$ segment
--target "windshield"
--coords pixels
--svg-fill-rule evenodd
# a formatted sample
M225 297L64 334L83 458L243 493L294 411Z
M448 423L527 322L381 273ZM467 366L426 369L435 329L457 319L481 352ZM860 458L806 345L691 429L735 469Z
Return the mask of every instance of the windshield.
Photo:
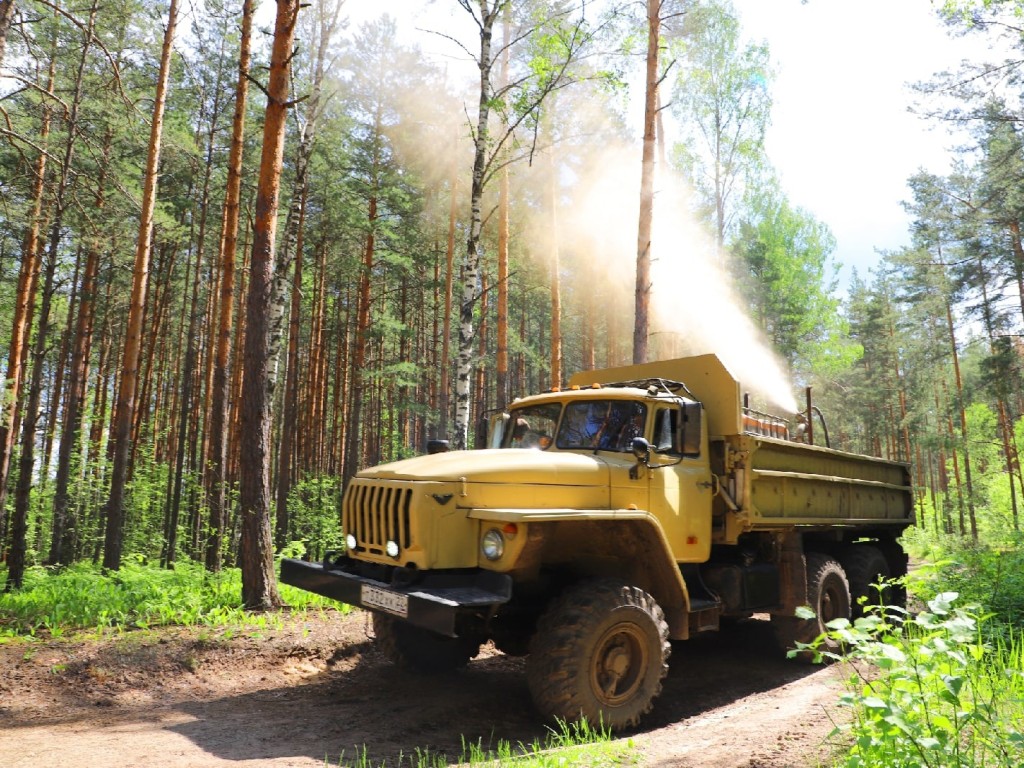
M631 451L631 443L634 438L643 436L646 413L646 406L641 402L626 400L600 400L570 403L566 408L564 417L557 436L556 444L559 449L587 449L626 452Z
M504 435L501 448L522 448L545 449L550 446L557 426L562 406L557 402L510 410L509 426Z

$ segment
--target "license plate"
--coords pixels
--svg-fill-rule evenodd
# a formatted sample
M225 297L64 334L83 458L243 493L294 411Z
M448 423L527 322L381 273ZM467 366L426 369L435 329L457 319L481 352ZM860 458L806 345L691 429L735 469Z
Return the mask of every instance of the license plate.
M364 606L375 608L402 617L408 617L408 595L394 592L365 584L361 588L361 601Z

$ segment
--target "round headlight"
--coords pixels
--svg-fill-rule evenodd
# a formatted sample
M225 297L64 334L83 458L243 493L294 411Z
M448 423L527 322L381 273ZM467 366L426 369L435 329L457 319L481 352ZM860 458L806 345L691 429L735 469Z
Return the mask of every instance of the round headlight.
M481 551L486 558L493 561L501 558L504 551L504 538L501 532L497 529L489 529L483 536L481 542Z
M394 558L398 557L399 553L399 548L398 543L392 540L388 540L386 544L386 554L390 557Z
M351 551L355 550L357 546L357 542L356 537L352 534L347 534L345 540L347 549Z

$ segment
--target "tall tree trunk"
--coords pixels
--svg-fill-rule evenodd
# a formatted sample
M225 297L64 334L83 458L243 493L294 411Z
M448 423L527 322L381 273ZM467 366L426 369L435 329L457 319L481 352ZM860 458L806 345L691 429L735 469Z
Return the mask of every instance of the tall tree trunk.
M561 322L562 318L560 272L558 205L558 189L557 168L554 158L554 136L552 135L552 148L548 153L548 180L549 220L551 327L550 380L553 387L559 387L562 382L563 351Z
M15 5L14 0L0 0L0 67L2 67L5 55L7 35L14 16Z
M323 1L315 4L316 22L316 50L311 94L307 100L307 115L305 121L297 118L299 139L296 160L293 190L286 220L285 235L281 247L277 252L273 275L272 301L269 321L270 335L270 388L272 395L276 391L281 342L284 332L285 310L289 293L288 276L297 253L303 214L302 204L307 183L308 164L313 150L320 113L322 89L327 51L335 31L343 0L333 0L329 8Z
M443 319L441 360L438 373L440 384L439 407L439 423L438 438L448 439L448 427L451 389L449 377L451 325L454 284L454 259L457 212L457 180L456 167L453 160L450 188L448 231L446 254L444 308Z
M35 163L32 200L28 217L28 226L24 235L13 322L5 380L0 399L0 552L7 537L6 493L11 457L18 425L18 408L22 398L23 362L26 355L39 270L40 231L43 217L43 201L47 168L47 152L41 151ZM51 126L52 115L49 98L43 101L40 132L38 143L45 151ZM49 66L47 93L51 98L54 92L57 54L55 41Z
M1024 318L1024 245L1022 242L1020 223L1012 220L1009 224L1010 238L1013 256L1014 277L1016 282L1021 311L1022 318Z
M303 227L307 190L304 182L301 188L294 191L299 200L298 227L294 260L295 264L290 304L289 339L285 371L283 407L278 454L276 504L276 530L275 543L279 548L287 544L290 526L288 500L291 490L297 445L299 342L301 314L303 267Z
M1014 469L1013 428L1007 412L1003 393L1006 382L1000 381L995 384L998 421L1003 445L1003 453L1010 493L1011 508L1014 530L1019 530L1019 516ZM983 317L989 341L989 352L994 358L998 353L994 321L992 315L987 285L984 259L979 256L978 265L982 295Z
M968 429L964 404L963 387L954 327L950 303L946 301L947 322L955 377L956 391L956 407L959 414L964 462L964 475L967 493L966 500L972 539L977 541L978 537L976 514L974 500Z
M954 477L956 485L959 515L959 535L965 535L967 531L965 512L965 501L961 476L959 458L959 453L956 448L956 440L947 382L943 379L942 384L947 417L947 438L950 448L954 472Z
M498 220L497 288L496 349L496 372L497 394L496 407L503 410L510 400L508 373L508 330L509 232L510 188L509 169L507 165L501 170L499 192ZM508 88L511 47L511 5L506 5L503 17L503 49L501 59L500 88Z
M489 144L489 118L492 96L490 78L492 63L492 41L493 27L503 3L495 2L493 7L481 0L480 5L481 16L478 20L480 33L480 54L478 62L480 74L480 89L477 121L474 139L474 158L470 202L471 215L463 273L460 307L459 346L456 371L456 404L454 446L457 450L468 449L469 427L471 412L471 377L474 360L474 312L479 295L480 269L482 254L481 238L482 230L482 201L485 184L486 161Z
M209 484L208 488L209 526L204 564L209 571L220 571L222 558L223 534L227 524L226 505L226 472L228 437L229 367L234 314L235 265L238 229L249 70L251 59L251 38L254 0L243 0L238 72L227 175L227 185L222 214L218 260L221 268L219 305L209 433Z
M48 344L49 328L49 318L51 307L57 254L55 249L49 249L46 255L45 274L39 314L39 323L33 353L33 365L25 413L22 423L21 454L19 458L19 473L15 491L15 504L12 522L11 548L8 564L8 576L5 591L22 588L27 550L27 525L30 497L33 484L34 452L44 369L44 360Z
M11 551L8 568L7 590L22 587L27 550L27 521L34 476L36 433L40 411L42 384L50 331L50 315L54 290L54 278L58 261L63 224L63 215L68 203L67 194L74 175L71 168L77 132L77 118L82 92L82 76L96 10L94 5L77 73L76 84L67 119L67 133L63 160L53 194L54 217L51 223L36 336L32 357L32 371L25 413L22 423L21 451L12 528ZM40 472L47 472L44 464Z
M211 208L210 191L215 152L220 131L221 105L224 90L226 38L222 36L217 57L216 75L213 84L214 97L207 116L205 160L203 170L198 228L195 240L196 259L195 286L193 293L186 354L189 382L181 381L181 398L192 400L195 391L196 406L191 405L179 428L179 440L184 442L186 434L190 436L188 443L187 467L205 482L206 448L209 439L207 415L209 411L212 385L212 349L216 344L206 342L215 336L214 326L210 318L217 291L219 258L211 256L208 268L206 264L206 239ZM194 490L190 490L187 507L189 512L187 529L189 534L188 552L197 557L201 532L201 506L197 501ZM180 469L176 469L173 517L178 519L181 490L186 463L184 457ZM200 304L199 279L206 268L210 277L205 286ZM168 546L166 565L172 564L176 556L175 548ZM197 129L196 142L198 146L201 136ZM204 118L204 110L200 110L199 121ZM176 527L171 536L177 539ZM200 333L201 328L211 330Z
M250 281L246 305L245 366L243 383L240 445L240 490L242 590L242 603L249 609L269 610L281 605L273 569L273 546L270 521L271 492L270 485L271 394L269 390L270 349L268 308L272 299L275 236L287 114L290 62L299 6L298 0L278 0L267 92L267 101L257 197L255 229L250 268Z
M163 568L171 567L176 559L181 499L185 468L186 447L190 430L190 419L193 409L195 362L197 356L196 337L198 333L200 278L202 267L202 245L196 251L193 268L190 305L188 311L188 328L182 341L185 350L183 365L174 367L180 372L181 390L175 393L177 402L171 409L173 419L176 413L174 465L171 488L166 500L165 531L161 561Z
M49 335L49 316L54 288L54 276L59 256L63 227L63 216L69 204L68 197L75 175L72 168L78 131L77 120L83 92L83 75L93 34L97 8L95 2L91 9L80 54L69 111L66 117L66 143L58 178L53 194L54 215L51 224L46 269L34 357L32 379L24 424L15 511L16 519L27 515L32 484L36 428L38 422L43 370ZM20 576L14 577L15 568L24 566L24 539L18 542L16 534L12 549L12 580L20 586ZM62 376L56 376L51 392L55 413L60 390ZM65 349L62 349L57 362L58 373L63 373ZM45 476L49 462L48 452L44 450L41 473ZM55 518L53 523L59 527L55 535L63 535L63 521ZM23 538L24 528L22 521L19 526ZM51 547L51 556L56 548ZM21 561L16 566L15 559Z
M655 141L659 76L660 18L661 0L647 0L648 40L646 63L646 81L644 126L641 173L640 207L637 246L634 331L633 336L633 364L647 363L651 280L650 273L654 187Z
M148 279L163 122L177 17L178 0L170 0L167 25L164 36L159 76L156 89L144 182L140 222L133 272L133 280L122 360L122 372L116 405L113 462L110 493L106 506L106 528L103 567L112 571L120 568L124 531L124 496L131 445L131 435L141 347L142 328Z
M335 0L329 9L322 1L315 6L316 45L311 96L307 101L306 119L300 122L295 177L286 227L285 264L280 258L275 268L275 300L280 300L282 319L287 275L291 260L295 262L289 318L289 341L285 374L284 410L278 453L276 508L277 525L276 534L278 547L285 545L290 525L287 502L293 480L292 473L296 465L298 394L298 337L302 289L303 232L308 191L307 170L314 146L320 117L322 88L328 47L334 35L341 6L340 0ZM277 358L276 346L272 340L270 353L273 359ZM272 327L272 335L277 339L282 329Z
M94 319L97 278L99 267L99 233L92 237L89 244L80 292L78 315L76 319L66 411L58 451L53 508L53 530L49 559L51 563L65 563L73 559L78 534L74 517L69 515L70 496L69 489L72 453L78 440L86 391ZM100 167L94 209L101 213L105 205L105 181L112 143L112 134L109 130L105 136L103 150L104 163Z
M358 285L356 319L350 376L351 384L348 400L348 417L346 425L346 451L343 483L347 484L357 471L362 460L361 442L360 438L364 396L363 373L369 339L371 291L370 284L375 252L375 229L377 225L377 192L376 187L371 192L368 213L368 227ZM376 176L376 157L374 163L374 176Z

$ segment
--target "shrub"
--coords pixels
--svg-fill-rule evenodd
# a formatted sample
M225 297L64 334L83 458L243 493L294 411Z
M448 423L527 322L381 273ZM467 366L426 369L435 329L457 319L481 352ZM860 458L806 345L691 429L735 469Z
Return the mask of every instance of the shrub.
M971 609L954 605L956 593L943 593L928 601L928 609L911 618L897 608L874 610L853 624L843 618L829 623L829 636L844 645L845 656L822 653L840 661L849 668L848 689L840 703L853 711L852 721L832 732L851 746L842 765L851 768L873 768L921 766L1019 766L1024 764L1024 739L1019 724L1024 721L1024 657L1020 634L991 644L982 640L981 625L984 621Z

